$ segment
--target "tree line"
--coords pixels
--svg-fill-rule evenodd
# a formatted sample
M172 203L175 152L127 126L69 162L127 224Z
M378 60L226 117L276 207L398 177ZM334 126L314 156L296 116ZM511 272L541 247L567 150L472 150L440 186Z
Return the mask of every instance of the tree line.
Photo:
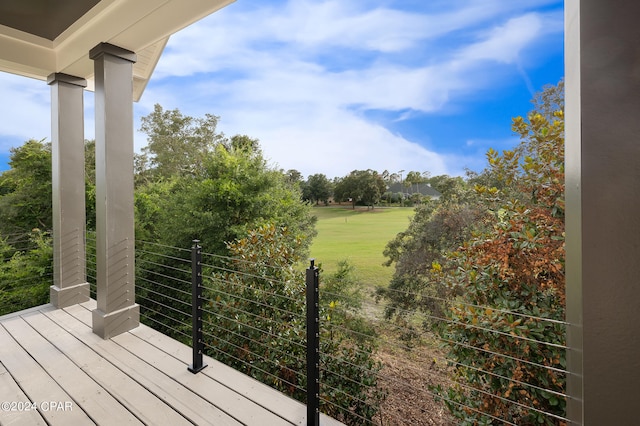
M429 172L410 171L404 177L401 172L391 173L387 170L380 172L369 169L352 171L348 175L331 179L321 172L311 175L305 180L299 171L292 169L286 172L289 180L300 186L303 199L317 205L321 203L325 205L332 203L350 203L354 209L356 205L362 205L374 208L377 204L407 206L415 206L433 197L426 194L422 194L419 188L424 185L437 189L432 194L438 194L437 186L447 185L444 181L457 178L444 175L431 177Z

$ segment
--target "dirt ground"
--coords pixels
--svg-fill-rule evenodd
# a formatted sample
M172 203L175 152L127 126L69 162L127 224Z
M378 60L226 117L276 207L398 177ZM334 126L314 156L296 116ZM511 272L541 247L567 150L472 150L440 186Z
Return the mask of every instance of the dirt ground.
M423 425L452 426L456 423L443 403L435 400L429 387L439 385L445 386L451 382L447 379L451 373L446 364L443 353L438 349L435 343L422 341L413 345L412 349L407 349L405 344L397 340L397 334L379 322L378 332L380 336L381 343L378 349L377 356L384 366L380 373L379 380L379 386L387 389L388 393L379 413L374 419L374 424L382 426L412 426Z
M379 384L388 389L388 394L382 406L379 414L375 419L375 423L384 426L425 425L452 426L456 424L444 405L440 402L436 402L427 389L430 384L434 385L442 381L432 375L415 374L415 368L420 366L424 369L431 372L438 368L430 360L423 361L411 360L388 353L380 353L379 356L385 367L382 372L383 377Z

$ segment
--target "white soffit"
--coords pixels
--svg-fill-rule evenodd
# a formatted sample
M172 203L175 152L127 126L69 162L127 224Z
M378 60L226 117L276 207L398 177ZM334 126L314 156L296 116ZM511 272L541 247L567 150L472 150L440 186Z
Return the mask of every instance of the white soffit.
M4 25L0 25L0 71L46 80L47 76L57 71L87 79L89 89L93 89L93 61L89 59L89 51L103 41L136 52L138 61L134 66L134 101L139 100L168 40L169 36L231 3L236 0L101 0L52 40ZM50 7L58 7L60 3L73 0L49 0ZM6 6L7 1L0 0L0 14Z

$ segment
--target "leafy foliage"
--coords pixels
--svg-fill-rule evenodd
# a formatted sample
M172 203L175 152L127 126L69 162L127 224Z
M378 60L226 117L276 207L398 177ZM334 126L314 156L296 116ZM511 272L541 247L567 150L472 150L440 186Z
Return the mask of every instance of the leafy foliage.
M295 233L306 232L312 237L314 220L310 214L310 207L301 201L299 192L287 182L285 177L281 172L269 168L260 151L252 145L219 145L201 159L202 169L194 176L177 176L148 184L136 191L136 203L139 237L170 245L189 247L193 238L206 242L208 252L219 254L227 254L226 242L234 240L246 234L247 230L255 228L263 224L274 222L292 229ZM310 240L306 240L306 248Z
M166 178L178 175L187 175L195 173L202 167L201 160L225 137L215 131L219 117L209 114L201 118L197 118L183 115L179 110L164 110L160 105L156 103L153 112L141 119L141 130L148 135L148 145L144 147L142 156L137 157L137 171L140 178L146 175L152 175L148 178Z
M326 205L332 194L332 185L330 180L323 174L314 174L309 177L303 187L302 195L303 199L317 204L322 200Z
M500 208L494 211L495 223L489 230L475 235L457 251L450 253L443 269L436 265L432 268L434 279L445 282L458 297L451 301L447 324L436 329L447 345L450 359L456 364L456 375L466 385L439 391L447 397L450 410L466 424L492 424L493 417L519 424L554 424L563 423L552 415L563 416L566 402L563 397L565 380L564 279L564 124L562 111L556 111L552 122L541 114L533 113L526 120L520 117L514 119L513 130L521 136L522 142L516 149L499 154L493 150L488 153L488 161L495 176L504 181L511 190L502 192L481 185L476 188L479 193L490 197Z
M429 183L442 194L440 201L418 207L408 229L389 243L385 250L388 265L395 264L395 274L388 288L379 290L378 295L387 299L386 315L408 324L413 312L422 311L430 320L424 324L439 335L455 372L457 384L448 388L434 388L453 414L465 425L498 424L503 420L516 424L561 424L566 402L563 397L565 380L564 277L564 148L563 81L556 86L549 86L532 100L536 109L526 118L518 117L513 120L513 131L520 136L521 142L515 149L499 153L491 149L487 154L488 168L480 174L469 172L467 179L436 176L429 179Z
M409 315L416 310L438 317L443 317L443 299L449 296L450 290L441 283L432 279L432 265L442 263L447 253L458 248L471 236L473 230L479 229L487 218L486 210L477 204L469 203L459 204L446 202L430 202L417 207L407 230L400 233L385 246L384 255L389 259L384 263L388 266L395 264L394 275L387 288L377 288L377 296L387 299L385 314L387 318L399 318Z
M386 189L386 185L381 175L377 171L370 170L354 170L347 176L337 181L334 188L334 195L337 201L344 201L350 199L354 208L357 202L372 207L380 201Z
M0 264L0 315L48 303L49 299L49 287L53 284L52 277L53 249L50 235L37 229L33 229L28 235L28 244L23 248L19 250L9 243L7 237L0 238L0 254L2 262Z
M263 156L258 141L242 134L229 138L215 132L215 120L209 116L202 120L184 116L178 111L164 112L159 106L143 123L153 123L150 139L159 138L153 146L154 160L144 179L139 182L135 195L136 221L136 239L138 243L137 276L140 296L154 308L145 312L147 321L155 327L166 326L164 332L181 340L184 336L185 328L180 323L184 317L184 306L190 304L189 287L183 285L187 265L171 247L189 248L195 238L201 241L207 253L223 256L229 255L227 243L243 237L251 229L273 223L290 230L288 236L294 246L300 236L303 250L307 249L313 235L315 220L310 213L310 207L301 200L300 189L281 171L270 168ZM197 163L184 167L177 163L167 163L160 160L171 157L180 149L198 157ZM154 286L163 286L162 295L154 290ZM152 243L150 250L143 250Z
M306 349L305 282L303 274L296 266L302 259L301 255L305 250L302 236L292 236L289 229L268 224L248 232L248 236L228 244L232 258L231 265L216 268L207 272L208 305L204 321L208 349L214 357L300 400L306 399L305 353ZM350 424L360 424L362 419L369 420L375 415L382 394L375 389L380 366L373 359L372 339L350 339L344 330L351 330L357 322L352 320L353 315L344 312L331 315L336 309L337 300L349 299L351 292L350 268L342 268L340 279L332 280L330 301L323 303L323 317L334 326L322 328L321 345L323 371L321 397L326 402L322 410Z
M10 169L0 173L0 235L7 235L15 232L34 228L51 229L52 225L51 150L50 144L35 140L29 140L22 146L11 149L10 162Z

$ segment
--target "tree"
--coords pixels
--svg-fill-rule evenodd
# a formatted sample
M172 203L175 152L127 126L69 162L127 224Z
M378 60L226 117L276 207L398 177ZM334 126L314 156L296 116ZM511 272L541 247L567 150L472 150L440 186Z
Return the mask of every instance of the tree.
M309 177L303 187L303 199L317 204L321 201L327 203L332 193L331 183L327 177L323 174L314 174Z
M447 398L447 405L454 415L469 424L489 424L492 416L517 424L557 424L553 418L544 416L544 412L563 416L565 408L564 391L565 346L564 312L565 307L564 242L564 119L562 110L554 111L552 120L537 112L531 113L526 120L521 117L513 119L513 129L521 138L521 143L514 149L500 154L491 149L487 155L490 169L509 191L478 185L476 190L493 204L494 223L486 231L475 235L458 250L450 253L444 263L432 264L432 280L445 283L459 297L450 302L447 324L436 329L446 344L449 357L457 366L456 374L466 385L437 390Z
M86 220L86 230L96 230L96 175L95 152L95 140L85 140L85 198Z
M287 182L291 184L292 185L296 185L300 186L304 181L303 176L298 170L294 169L290 169L285 172L285 174Z
M449 289L441 283L433 280L431 276L431 264L443 262L447 253L455 250L471 237L472 233L483 227L487 217L486 208L479 203L431 202L417 207L407 230L400 233L385 247L383 254L387 257L386 266L395 265L394 274L387 288L377 288L377 295L386 299L385 314L387 318L401 318L417 311L441 317L444 309L441 300L450 294Z
M218 117L208 114L201 118L186 116L178 110L166 111L157 104L153 112L142 119L142 130L148 133L149 145L143 151L149 155L148 163L152 169L144 170L144 159L140 159L140 173L147 175L136 191L137 234L168 245L189 247L192 239L205 240L209 251L226 255L226 243L240 237L248 230L267 222L273 222L287 227L294 233L313 235L313 220L306 205L302 203L300 191L283 172L269 167L262 153L259 141L246 135L236 135L229 138L216 132Z
M388 287L377 289L377 295L387 300L385 311L386 317L400 319L415 312L424 312L430 315L442 316L444 307L440 301L449 295L449 290L441 283L431 280L431 265L435 262L442 262L448 253L455 250L471 237L472 233L483 229L487 220L487 206L474 192L471 185L462 178L443 175L429 178L430 184L442 194L437 202L428 202L418 206L415 210L407 230L399 233L386 246L383 253L387 259L385 266L395 266L394 274ZM424 179L424 175L419 176L418 172L411 172L407 175L417 179Z
M334 188L334 194L338 200L342 201L350 199L354 210L356 203L360 202L373 208L375 204L379 202L386 189L386 186L381 176L375 171L369 169L367 170L354 170L347 176L338 181Z
M52 277L53 249L50 235L36 228L26 233L27 240L20 241L22 248L18 248L11 245L6 237L0 239L0 256L2 260L0 264L0 316L5 314L48 303L50 286L54 283Z
M150 133L150 146L154 153L151 169L144 169L144 158L140 161L143 178L138 180L135 196L136 238L139 249L152 242L157 260L144 258L144 250L139 250L136 275L140 284L139 290L155 307L144 320L155 327L167 325L163 331L179 340L183 335L175 332L175 321L183 322L179 300L189 304L187 293L172 289L176 282L167 273L184 274L185 262L177 258L171 247L190 248L193 239L201 240L208 253L228 257L227 243L242 237L250 230L268 223L287 228L291 245L299 240L306 251L315 233L315 218L310 215L310 206L302 201L299 187L291 183L282 171L271 168L264 157L258 140L245 135L238 135L228 138L215 132L216 117L208 115L201 119L185 116L177 110L165 112L158 105L154 112L144 120ZM165 286L168 298L160 296L154 289L155 284ZM170 157L176 152L185 152L188 158L175 161Z
M216 132L219 117L207 113L203 118L196 118L184 115L177 109L165 111L160 105L156 104L153 112L141 119L141 130L148 135L148 145L142 149L143 154L136 162L141 169L138 173L150 173L158 177L169 177L177 175L192 174L201 168L203 159L216 145L224 140L224 135ZM240 138L235 143L241 143Z
M230 143L218 144L211 153L203 155L199 172L192 176L180 175L146 185L136 193L138 231L158 242L174 246L189 247L193 238L206 242L209 252L226 255L226 243L241 237L249 230L268 222L288 227L293 235L305 234L309 244L314 233L314 223L308 206L302 202L300 192L287 183L285 175L280 171L269 168L258 146L257 140L231 139Z
M562 79L555 85L545 85L542 91L536 93L531 101L533 105L533 109L531 112L535 114L541 114L551 123L554 119L554 114L558 111L564 111L565 98L564 97L564 79Z
M52 229L52 224L51 149L50 144L43 141L30 140L18 148L12 148L9 163L10 169L0 174L0 234L6 235L18 231L25 232L37 227L47 230Z
M416 192L417 190L417 185L421 183L425 182L425 180L421 173L416 171L412 171L408 172L404 180L404 186L408 188L414 186L412 185L416 185Z
M461 203L472 202L477 198L474 192L472 183L459 176L438 175L430 178L427 181L431 187L437 190L441 194L440 201L445 202Z

